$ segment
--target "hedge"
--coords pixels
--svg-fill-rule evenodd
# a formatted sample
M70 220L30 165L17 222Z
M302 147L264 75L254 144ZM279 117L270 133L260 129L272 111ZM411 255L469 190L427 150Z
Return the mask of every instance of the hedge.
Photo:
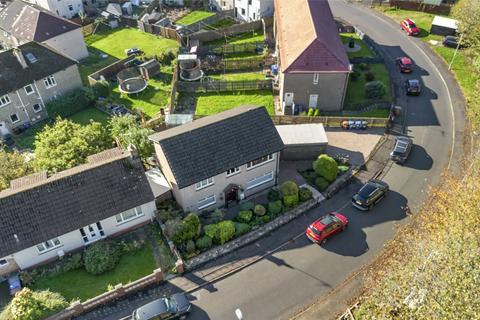
M47 112L51 118L57 118L58 115L62 118L66 118L72 115L90 107L94 101L95 97L91 89L82 88L76 90L69 94L64 95L56 99L51 101L46 104Z

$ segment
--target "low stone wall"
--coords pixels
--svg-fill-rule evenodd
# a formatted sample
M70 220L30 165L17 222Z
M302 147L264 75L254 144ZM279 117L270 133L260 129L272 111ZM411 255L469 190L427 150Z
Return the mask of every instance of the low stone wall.
M252 231L247 234L230 241L224 245L218 246L200 254L185 262L186 269L191 270L214 259L234 251L246 245L255 241L275 229L287 223L318 204L316 200L312 199L301 204L274 220Z
M324 194L326 198L330 198L344 186L359 170L361 168L357 166L351 166L347 172L346 172L334 181L323 193Z

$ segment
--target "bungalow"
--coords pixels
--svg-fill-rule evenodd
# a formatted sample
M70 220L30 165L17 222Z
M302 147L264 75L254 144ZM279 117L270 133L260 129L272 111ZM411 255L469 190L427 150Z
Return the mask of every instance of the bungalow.
M82 83L78 68L78 62L40 43L30 42L0 53L0 135L9 133L15 128L25 124L33 124L44 119L48 116L45 104L59 96L81 87Z
M280 90L280 104L285 115L295 113L299 110L298 106L317 108L326 111L337 111L342 110L351 68L345 49L339 37L337 27L330 8L328 2L324 0L293 0L287 1L275 0L274 33L276 41L276 49L278 53L279 74L277 79Z
M45 171L11 181L10 188L0 192L0 242L0 276L20 269L24 269L56 259L71 251L81 248L103 238L119 234L148 223L153 217L155 209L154 196L148 182L140 160L134 151L125 151L115 148L90 156L87 163L49 176Z
M225 206L232 202L238 201L277 184L280 151L285 147L272 121L264 107L243 106L214 115L205 117L189 123L151 135L150 138L154 143L156 154L160 167L171 187L175 198L185 211L196 211L209 210Z
M51 12L40 7L17 0L15 0L0 12L0 45L6 49L13 48L25 43L33 41L45 44L62 53L77 60L80 60L87 57L88 53L80 25L56 15Z

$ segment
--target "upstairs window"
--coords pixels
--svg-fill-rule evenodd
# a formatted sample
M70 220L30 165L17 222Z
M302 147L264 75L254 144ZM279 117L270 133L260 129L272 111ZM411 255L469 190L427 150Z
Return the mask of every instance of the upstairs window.
M53 75L51 75L44 79L45 88L46 87L48 89L57 85L56 81Z
M138 217L143 216L142 208L141 207L138 207L131 209L116 215L116 222L120 224L137 218Z
M214 178L212 177L207 179L206 179L199 182L195 184L196 190L199 190L207 187L214 184Z
M11 101L8 95L5 95L0 97L0 107L4 106L10 103Z
M239 167L235 167L235 168L228 169L226 173L227 177L230 176L234 175L240 172L240 168Z
M34 91L34 90L32 85L30 84L26 86L25 85L24 89L27 95L29 95L35 92Z
M259 166L265 163L273 160L274 158L273 154L269 154L256 159L247 163L247 169L251 169L255 167Z

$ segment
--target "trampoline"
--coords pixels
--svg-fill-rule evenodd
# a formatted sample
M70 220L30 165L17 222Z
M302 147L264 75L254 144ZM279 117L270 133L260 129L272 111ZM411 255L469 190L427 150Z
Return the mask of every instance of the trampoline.
M142 76L139 70L135 67L131 67L121 71L117 74L117 78L119 85L119 92L126 94L134 94L139 93L143 91L147 88L148 84L146 80Z
M180 78L185 81L197 81L203 77L203 72L201 69L201 65L200 60L196 58L196 55L185 55L181 57L179 55Z

